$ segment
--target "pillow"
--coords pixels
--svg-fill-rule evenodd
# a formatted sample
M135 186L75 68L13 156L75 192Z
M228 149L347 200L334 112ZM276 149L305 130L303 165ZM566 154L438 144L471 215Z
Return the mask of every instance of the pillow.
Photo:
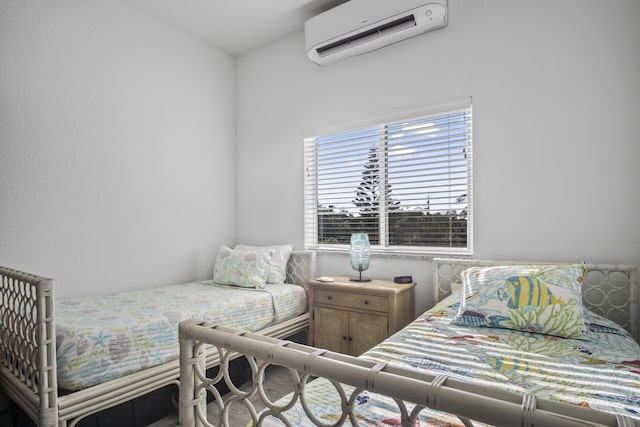
M571 338L581 338L587 331L584 318L584 308L582 304L581 287L585 272L581 263L571 265L536 265L481 267L471 267L461 273L463 288L463 297L453 322L454 324L470 326L484 326L519 330Z
M227 285L233 285L242 287L263 288L267 279L270 267L269 260L272 255L272 251L263 250L261 251L244 251L234 250L222 244L215 262L213 274L213 281L218 284Z
M286 270L288 261L292 250L292 244L266 246L260 247L239 244L235 246L236 250L252 251L267 250L273 251L270 261L270 271L267 279L267 283L272 284L284 283L286 280Z

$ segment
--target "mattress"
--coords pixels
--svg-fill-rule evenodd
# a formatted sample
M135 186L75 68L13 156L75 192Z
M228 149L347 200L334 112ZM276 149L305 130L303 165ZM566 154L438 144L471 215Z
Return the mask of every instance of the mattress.
M306 292L301 286L285 284L268 284L262 289L217 285L211 281L199 281L102 296L93 296L69 299L56 303L56 327L58 386L64 390L75 391L111 380L157 365L177 359L179 355L178 324L184 320L196 318L248 331L256 331L295 317L305 312L307 307Z
M506 390L598 409L617 414L640 418L640 348L627 332L615 323L590 312L584 313L589 332L582 339L568 339L528 332L505 329L454 325L452 320L458 309L459 294L454 294L432 308L402 330L360 357L379 362L389 362L407 368L417 369L436 375L446 374L450 378L486 385ZM365 391L358 394L355 401L354 425L365 426L400 425L400 415L397 404L390 398ZM338 421L342 414L339 397L335 387L327 379L317 379L306 385L306 401L311 411L320 421L326 423ZM416 426L464 425L454 416L423 409ZM293 426L313 426L299 403L285 414ZM269 419L269 425L281 425L279 420ZM348 397L353 392L353 387L344 387ZM282 399L280 403L288 402L288 397ZM414 406L406 404L410 411Z

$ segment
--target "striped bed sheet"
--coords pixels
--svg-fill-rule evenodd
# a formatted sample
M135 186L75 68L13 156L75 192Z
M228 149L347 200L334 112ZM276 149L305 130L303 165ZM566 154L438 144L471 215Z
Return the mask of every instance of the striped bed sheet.
M640 419L640 347L621 326L596 314L585 312L585 318L590 332L582 339L567 339L533 333L504 329L453 325L451 321L457 310L460 294L454 293L423 314L402 330L359 357L378 362L389 362L407 368L422 370L436 376L445 375L449 378L486 385L519 393L528 393L537 397L579 405ZM402 418L396 402L391 398L366 391L357 394L352 424L360 426L400 426ZM323 423L333 423L340 419L342 412L340 398L334 385L327 379L318 378L305 386L306 402L312 414ZM416 426L464 426L457 417L425 408L420 413ZM307 427L315 426L298 402L294 407L285 413L292 425ZM266 425L282 425L277 419L269 418ZM343 386L348 397L354 391L353 387ZM290 400L288 395L277 403L282 404ZM410 404L406 404L409 411L414 407Z
M56 303L56 325L58 384L60 388L71 391L79 390L177 359L179 355L178 334L178 323L186 319L197 318L248 331L256 331L295 317L305 312L307 307L306 291L302 286L286 284L268 284L262 289L245 288L218 285L208 280L152 288L109 295L83 297L64 300Z

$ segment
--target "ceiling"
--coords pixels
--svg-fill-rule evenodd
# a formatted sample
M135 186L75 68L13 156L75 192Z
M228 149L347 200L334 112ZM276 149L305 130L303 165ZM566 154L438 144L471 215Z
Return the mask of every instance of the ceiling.
M304 23L307 19L342 3L347 0L123 0L134 7L222 50L234 56L243 54L301 30L304 28Z

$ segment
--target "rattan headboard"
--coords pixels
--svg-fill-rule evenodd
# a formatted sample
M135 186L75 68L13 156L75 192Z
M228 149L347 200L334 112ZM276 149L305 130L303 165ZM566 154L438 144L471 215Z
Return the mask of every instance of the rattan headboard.
M586 276L582 285L583 303L590 310L614 321L621 325L630 332L636 341L640 342L638 323L637 296L638 278L638 267L634 265L585 264ZM562 264L550 262L508 261L443 258L434 258L434 302L439 301L450 294L452 289L461 285L460 273L467 268L474 266L521 265Z
M316 276L316 254L314 251L294 250L291 254L287 263L286 276L286 283L295 284L302 286L308 290L308 281L314 279Z

